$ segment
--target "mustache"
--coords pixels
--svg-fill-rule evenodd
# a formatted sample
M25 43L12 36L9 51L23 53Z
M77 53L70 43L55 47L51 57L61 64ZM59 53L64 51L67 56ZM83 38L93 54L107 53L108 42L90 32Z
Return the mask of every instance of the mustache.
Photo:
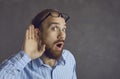
M56 40L54 43L54 44L59 42L63 42L64 44L65 40Z

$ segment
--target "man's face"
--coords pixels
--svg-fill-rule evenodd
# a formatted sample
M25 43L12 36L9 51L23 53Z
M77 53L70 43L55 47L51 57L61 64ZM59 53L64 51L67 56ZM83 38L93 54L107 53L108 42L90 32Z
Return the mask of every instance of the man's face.
M66 37L66 23L64 19L65 18L60 17L56 17L50 16L45 20L44 21L42 24L42 30L40 35L41 35L42 42L45 44L46 44L46 51L44 53L47 57L55 59L58 59L62 54L63 47L64 45L64 41Z

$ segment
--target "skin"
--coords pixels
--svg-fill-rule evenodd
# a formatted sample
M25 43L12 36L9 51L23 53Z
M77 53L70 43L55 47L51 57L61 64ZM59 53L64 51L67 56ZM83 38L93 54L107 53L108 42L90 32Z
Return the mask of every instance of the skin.
M64 44L64 41L66 37L66 24L65 20L61 17L54 17L50 16L42 22L42 29L38 30L40 29L35 29L33 25L30 25L26 31L25 40L24 44L23 49L27 55L31 57L31 59L35 59L40 57L46 65L47 64L51 66L54 66L57 59L59 59L61 57ZM60 48L57 46L59 43L62 44Z

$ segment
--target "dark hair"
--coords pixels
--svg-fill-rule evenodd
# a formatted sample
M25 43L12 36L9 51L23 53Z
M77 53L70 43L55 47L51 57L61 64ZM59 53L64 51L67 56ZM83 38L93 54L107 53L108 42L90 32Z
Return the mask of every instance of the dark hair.
M33 24L35 28L40 28L42 21L43 23L43 18L47 13L52 12L58 12L59 14L59 11L55 9L46 9L42 11L35 16L32 21L31 24ZM65 19L64 16L63 18Z

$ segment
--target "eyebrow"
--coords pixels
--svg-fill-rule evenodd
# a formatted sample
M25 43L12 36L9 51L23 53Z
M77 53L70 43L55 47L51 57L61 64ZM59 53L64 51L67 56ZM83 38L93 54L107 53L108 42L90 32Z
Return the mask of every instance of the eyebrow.
M49 28L52 24L56 24L60 25L60 23L56 22L50 22L48 25ZM66 23L63 25L66 26Z

